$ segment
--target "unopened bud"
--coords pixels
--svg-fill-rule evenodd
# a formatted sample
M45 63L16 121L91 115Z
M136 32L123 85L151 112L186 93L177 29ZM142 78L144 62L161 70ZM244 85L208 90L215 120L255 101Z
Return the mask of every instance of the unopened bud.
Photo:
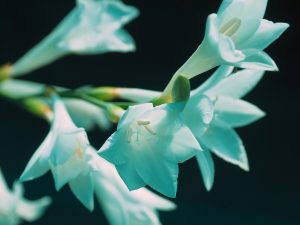
M29 99L25 99L23 102L24 105L28 111L40 117L42 117L48 119L52 113L51 109L50 108L46 103L39 99L35 98L27 98Z
M175 81L173 86L172 91L171 93L173 102L181 102L186 101L189 99L190 95L190 88L191 90L189 79L184 76L178 76Z
M110 104L107 108L107 113L110 120L114 123L118 123L118 122L124 113L125 111L124 109L120 107L113 104Z
M109 101L114 99L118 97L117 88L113 87L97 87L99 88L94 88L90 90L89 90L84 94L87 94L101 100L105 101Z
M11 69L11 65L9 64L5 64L1 67L0 68L0 82L5 80L9 78L10 77Z

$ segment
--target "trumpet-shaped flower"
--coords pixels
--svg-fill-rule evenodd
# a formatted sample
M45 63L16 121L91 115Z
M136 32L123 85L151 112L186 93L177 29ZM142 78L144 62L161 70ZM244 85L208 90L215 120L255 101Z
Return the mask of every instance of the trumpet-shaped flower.
M191 78L210 69L220 65L232 65L237 67L262 70L278 70L277 66L268 54L262 51L274 41L287 29L289 25L285 23L276 23L263 19L267 3L267 0L223 0L217 14L212 14L208 16L204 40L194 53L188 60L176 73Z
M265 113L255 106L247 102L240 99L246 94L253 89L255 85L259 82L263 75L263 71L245 69L232 74L232 67L224 67L219 68L213 76L197 89L193 91L191 97L186 106L183 112L183 117L186 123L193 133L203 148L209 150L225 160L238 166L247 171L249 170L248 160L244 146L240 138L233 128L247 125L263 117ZM206 155L196 156L207 188L210 189L214 178L214 171L212 159L208 151L206 151ZM220 80L221 76L224 78Z
M54 99L54 117L52 123L51 129L46 138L36 151L28 163L21 177L21 181L26 181L34 179L43 175L50 169L53 175L57 191L67 183L68 183L73 193L88 209L93 210L93 191L94 191L92 175L91 173L92 169L89 164L95 155L92 154L87 136L83 128L77 128L69 116L61 100L56 97Z
M166 104L155 107L150 103L130 107L122 117L119 122L117 130L105 143L101 148L99 152L100 155L115 165L118 172L125 183L130 190L134 190L147 185L167 196L171 197L175 197L177 189L178 164L185 161L195 155L202 149L190 130L184 124L179 115L182 109L183 103Z
M15 182L13 186L13 191L9 190L2 173L0 169L0 225L16 225L20 224L22 220L29 221L27 222L32 222L40 218L44 213L44 212L51 202L51 199L48 197L44 197L38 200L32 201L27 200L23 198L23 186L19 182Z
M136 8L128 6L117 0L77 0L76 6L51 33L32 49L28 52L15 63L12 66L10 70L10 75L16 77L30 72L48 64L63 56L71 53L78 54L99 54L111 51L126 52L134 50L135 46L133 39L122 27L138 15L138 11Z
M111 225L122 225L126 224L135 225L159 225L161 224L159 220L157 210L161 210L166 211L174 209L176 207L172 202L157 195L144 188L130 192L117 172L115 166L104 159L99 157L94 162L96 172L94 176L95 190L96 196L107 218Z

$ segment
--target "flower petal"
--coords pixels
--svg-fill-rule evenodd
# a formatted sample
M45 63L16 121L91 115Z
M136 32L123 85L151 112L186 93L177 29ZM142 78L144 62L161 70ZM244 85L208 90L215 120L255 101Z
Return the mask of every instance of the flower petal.
M185 126L183 126L173 135L172 140L170 145L168 148L168 154L171 154L165 156L171 158L175 157L176 161L174 162L182 163L187 160L191 158L200 152L202 149L198 142L189 128Z
M245 101L239 99L235 99L230 97L221 96L217 98L215 109L216 110L215 115L215 119L214 123L218 124L219 125L225 124L225 126L236 127L246 126L247 125L254 122L259 119L266 115L265 114L265 113L259 109L259 108L252 104Z
M123 130L119 130L112 134L106 141L103 145L98 152L99 155L105 159L116 165L122 164L128 161L128 155L131 150L129 144L126 139L126 134Z
M247 171L249 170L249 166L247 157L245 149L241 140L237 134L232 128L226 127L222 127L214 125L211 125L207 132L202 136L201 140L205 146L218 156L227 161L238 166Z
M167 211L172 210L176 208L176 205L172 202L160 196L145 188L140 188L140 189L133 191L130 192L130 195L135 198L140 202L150 207L151 208L155 208L155 209Z
M44 197L40 199L33 201L29 201L23 198L18 201L16 208L17 213L25 220L29 222L32 222L40 218L44 213L47 208L51 203L52 202L50 197Z
M270 56L266 53L262 51L259 51L256 53L246 57L246 59L240 62L234 64L236 65L236 66L247 69L259 70L274 71L278 71L278 68L276 64ZM252 52L252 50L248 51L244 51L244 52L246 55L250 53L248 52Z
M230 66L226 66L224 65L222 66L221 66L202 84L197 88L192 91L191 94L192 97L196 95L203 95L206 91L211 89L215 86L222 82L221 80L228 76L232 73L234 67Z
M164 148L154 150L149 148L145 151L141 152L137 152L137 156L134 162L137 171L140 176L144 181L147 184L154 189L165 195L169 197L176 197L177 185L178 171L179 169L177 163L171 162L166 160L162 160L159 156L157 151L164 151Z
M240 20L241 24L235 36L235 40L237 44L244 42L246 40L258 29L260 21L264 16L268 0L224 0L218 12L218 16L220 21L220 28L233 19L236 18Z
M216 85L210 89L206 92L209 96L221 96L219 95L229 96L233 98L241 98L243 97L253 89L262 78L264 73L264 71L260 70L254 70L244 69L232 74L221 81Z
M93 211L94 207L94 201L93 197L94 191L94 184L92 179L90 173L86 173L88 174L81 174L69 182L69 185L72 191L79 201L87 208L91 211Z
M268 20L263 19L260 21L260 25L258 29L253 36L252 36L242 44L242 47L246 49L248 48L260 49L262 50L269 46L270 44L280 37L283 32L289 27L289 24L285 23L273 23L272 21L268 21Z
M130 161L124 164L116 165L116 170L117 168L118 173L130 191L135 190L139 188L143 187L146 185L145 183L137 172L134 164L132 161Z
M129 125L131 123L137 118L141 116L143 114L149 110L153 109L154 108L152 103L145 103L143 104L136 105L134 106L130 106L123 115L118 123L118 129L122 128L123 126L125 127Z
M64 98L63 101L67 108L72 119L77 126L85 128L86 130L90 130L94 128L96 124L100 129L105 130L109 129L112 125L104 111L104 110L92 104L82 100L70 98Z
M190 79L215 67L219 65L220 63L219 57L216 54L218 51L219 35L217 21L217 14L210 14L207 19L206 25L205 36L203 41L200 45L188 60L177 70L176 75L182 75Z
M242 51L236 49L236 47L234 43L231 38L224 35L220 35L219 42L219 47L218 51L221 58L224 62L225 63L233 65L231 64L233 64L244 60L246 56L244 55Z
M196 156L197 161L201 172L205 187L209 192L213 186L215 174L214 163L211 155L209 151L209 150L204 148L203 151L199 152Z
M182 114L185 122L190 129L192 130L193 134L197 137L201 136L207 129L213 118L214 110L214 102L213 102L206 96L200 93L201 94L194 95L189 99L187 104Z
M50 152L52 148L54 139L55 139L55 135L53 132L49 132L48 134L42 143L33 155L30 160L27 164L20 178L21 181L27 181L32 180L43 175L44 174L49 170L48 159Z
M88 165L85 158L84 159L85 155L81 155L82 153L73 152L75 153L65 162L63 164L55 165L50 162L50 166L53 177L55 182L55 186L57 190L58 190L67 183L78 176L80 174L87 171L88 169Z

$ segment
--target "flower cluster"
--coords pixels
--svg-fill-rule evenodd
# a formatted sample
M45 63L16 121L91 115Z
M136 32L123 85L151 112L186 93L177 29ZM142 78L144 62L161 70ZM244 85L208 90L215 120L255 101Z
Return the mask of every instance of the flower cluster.
M67 184L78 200L91 212L94 208L94 192L108 220L113 225L129 224L134 225L159 225L158 210L173 210L176 206L172 202L144 188L148 186L167 197L176 198L179 169L178 164L195 157L201 172L205 188L209 191L213 186L215 175L213 154L249 172L249 163L244 145L234 128L248 125L265 116L264 112L254 105L241 99L256 86L262 78L265 71L274 71L278 70L274 61L263 50L280 36L289 26L285 23L274 23L263 18L268 0L223 0L218 12L208 16L204 40L189 59L178 69L162 92L137 88L87 87L72 90L64 87L49 87L44 84L15 79L52 62L57 59L70 53L79 54L97 54L113 51L125 52L135 50L133 38L122 27L138 15L138 10L117 0L76 0L76 6L56 28L43 40L12 65L6 65L0 69L0 95L11 100L30 112L47 120L50 124L50 130L43 142L34 153L20 177L21 182L33 180L50 171L54 179L55 187L57 191ZM9 192L0 173L0 224L18 224L20 218L30 221L37 219L50 202L48 198L31 203L22 198L20 184L16 183L14 193ZM118 124L116 130L99 149L98 153L90 143L86 132L95 127L108 130L114 122ZM198 88L190 91L190 79L215 67L216 71Z

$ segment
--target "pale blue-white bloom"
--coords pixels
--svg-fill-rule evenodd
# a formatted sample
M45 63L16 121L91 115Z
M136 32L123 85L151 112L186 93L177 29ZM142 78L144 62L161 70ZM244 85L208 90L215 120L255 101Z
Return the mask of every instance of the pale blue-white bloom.
M15 63L11 66L11 76L15 77L23 75L37 69L50 63L61 57L71 53L78 54L99 54L112 51L122 52L126 52L135 50L135 45L131 36L122 27L136 17L139 13L136 8L126 5L120 1L116 0L77 0L76 6L51 33L22 57Z
M117 172L115 166L101 157L97 157L93 162L94 169L98 172L94 174L94 180L96 196L108 220L111 225L122 225L126 224L131 225L161 225L158 215L158 210L167 211L175 209L175 204L153 193L145 188L141 188L130 192Z
M3 174L0 169L0 225L16 225L20 224L24 220L30 222L32 222L38 219L43 215L45 210L50 204L52 200L48 197L44 197L38 200L30 201L24 198L23 197L24 192L22 184L16 181L13 186L13 191L10 191L5 181Z
M267 3L267 0L223 0L223 1L217 13L209 15L207 20L205 36L203 41L199 47L183 66L175 73L179 75L184 75L189 78L193 77L219 65L231 65L243 68L263 70L278 70L277 66L268 54L262 51L280 36L289 26L287 23L276 23L263 19Z
M71 98L62 98L62 102L63 101L71 117L74 122L78 127L82 127L87 130L91 130L96 126L102 130L107 130L112 126L111 122L108 117L105 113L104 110L95 105L85 101L79 99ZM10 79L4 81L0 83L0 94L6 96L13 98L27 98L35 95L39 95L45 91L45 85L40 83L22 80L16 79ZM68 90L65 88L59 87L55 87L56 90L61 91ZM48 104L50 102L43 98L39 98Z
M54 178L56 190L58 190L68 183L72 191L77 198L90 210L94 208L93 195L94 189L92 173L93 170L90 164L94 159L95 155L90 147L87 135L83 128L78 128L73 122L68 114L66 109L61 100L56 97L54 97L53 109L54 113L50 131L43 142L36 151L28 163L20 179L22 181L26 181L34 179L43 175L50 169Z
M186 123L204 149L208 149L215 154L225 160L238 166L247 171L249 170L249 166L246 152L242 141L238 135L234 130L234 128L247 125L263 117L265 113L255 106L247 102L240 99L255 87L263 75L263 71L245 69L232 74L233 67L224 67L219 68L211 78L198 88L192 92L191 96L183 112L183 117ZM214 176L214 169L212 159L208 151L205 152L208 154L201 158L198 155L197 158L205 183L207 189L210 189L213 183Z
M129 107L118 123L117 131L109 137L109 138L101 148L99 154L106 159L114 164L119 174L130 190L134 190L147 185L167 196L172 197L176 197L178 172L178 164L196 155L201 149L199 144L189 129L183 122L179 115L185 103L180 103L166 104L155 107L150 103L147 103Z

